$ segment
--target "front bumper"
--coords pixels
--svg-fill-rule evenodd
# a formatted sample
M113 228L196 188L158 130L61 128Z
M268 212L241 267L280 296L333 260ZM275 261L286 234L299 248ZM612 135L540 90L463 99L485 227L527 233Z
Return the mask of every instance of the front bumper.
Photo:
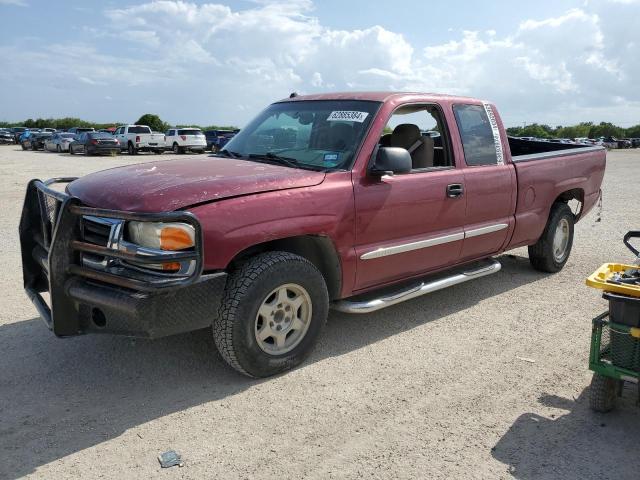
M28 185L19 229L25 290L48 326L58 336L69 336L92 332L100 332L153 338L205 327L211 324L217 310L226 280L224 271L206 275L202 275L202 235L199 223L194 215L186 212L172 212L139 214L128 212L90 208L82 205L78 199L51 188L53 183L68 183L73 178L46 181L32 180ZM109 220L115 228L122 228L125 221L184 222L193 226L196 233L194 249L185 251L163 252L144 249L131 250L131 244L107 242L106 246L90 242L90 233L85 233L85 224L91 217ZM134 266L130 262L137 264L180 263L187 266L176 273L156 273ZM104 259L99 265L85 261L90 256ZM45 301L42 293L49 293L49 302Z

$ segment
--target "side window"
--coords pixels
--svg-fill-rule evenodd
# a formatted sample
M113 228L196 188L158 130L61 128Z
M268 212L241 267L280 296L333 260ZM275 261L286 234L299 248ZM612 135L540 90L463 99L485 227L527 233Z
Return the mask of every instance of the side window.
M387 124L379 141L380 147L398 147L408 149L412 159L412 170L419 171L425 169L452 168L454 164L449 146L448 135L442 115L438 107L434 105L424 105L408 104L400 107L394 111Z
M462 142L466 164L470 166L496 165L502 162L502 156L499 136L494 137L494 131L485 107L481 105L454 105L453 109ZM498 151L500 151L500 159L498 156Z

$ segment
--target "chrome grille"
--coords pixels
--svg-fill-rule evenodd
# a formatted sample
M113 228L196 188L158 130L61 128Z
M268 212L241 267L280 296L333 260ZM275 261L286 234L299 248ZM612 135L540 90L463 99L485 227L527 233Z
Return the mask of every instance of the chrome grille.
M120 226L124 223L120 220L107 218L88 216L83 216L81 230L82 240L88 243L105 247L112 248L117 241L120 231ZM84 252L82 255L82 265L96 269L104 269L109 265L109 261L105 256Z

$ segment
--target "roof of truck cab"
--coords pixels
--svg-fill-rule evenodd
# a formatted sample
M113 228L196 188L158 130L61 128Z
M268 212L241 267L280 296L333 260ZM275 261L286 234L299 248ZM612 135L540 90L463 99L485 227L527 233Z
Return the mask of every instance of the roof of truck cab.
M368 101L385 102L392 99L409 101L417 98L429 101L436 101L440 100L455 101L457 100L466 101L472 100L481 101L475 98L443 94L416 92L400 92L378 91L366 91L362 92L340 92L324 93L304 95L298 95L280 100L276 103L295 101L314 100L361 100Z

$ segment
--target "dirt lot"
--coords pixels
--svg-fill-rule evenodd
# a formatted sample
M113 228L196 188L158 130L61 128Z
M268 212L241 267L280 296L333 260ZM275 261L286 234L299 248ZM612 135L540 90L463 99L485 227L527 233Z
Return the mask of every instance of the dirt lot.
M48 331L23 292L17 231L25 185L30 178L76 175L136 161L158 160L155 156L88 158L20 150L14 146L0 147L1 238L0 368L0 478L31 476L35 478L486 478L637 479L640 471L640 411L634 404L637 392L628 388L618 409L607 415L593 414L588 407L589 372L587 368L590 319L605 309L604 301L583 283L586 276L604 261L631 260L620 239L627 230L637 228L640 191L640 151L610 152L605 180L603 221L597 224L595 212L577 225L574 251L563 272L548 276L530 269L524 248L499 257L504 267L500 273L365 316L332 313L318 348L302 368L261 382L242 378L224 365L207 330L151 342L104 336L86 336L60 340ZM183 454L185 467L161 470L155 456L171 448Z

